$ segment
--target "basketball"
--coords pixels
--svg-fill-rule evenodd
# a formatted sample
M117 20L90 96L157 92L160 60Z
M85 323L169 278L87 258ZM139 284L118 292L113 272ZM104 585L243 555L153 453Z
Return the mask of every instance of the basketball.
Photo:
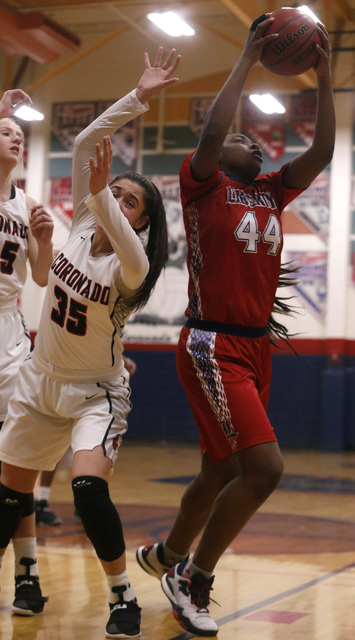
M260 58L261 63L269 70L276 74L289 76L303 73L311 68L317 63L319 56L316 45L321 45L321 40L317 28L317 23L308 15L299 9L285 7L270 13L275 19L264 32L263 35L268 35L272 33L278 33L278 38L265 45Z

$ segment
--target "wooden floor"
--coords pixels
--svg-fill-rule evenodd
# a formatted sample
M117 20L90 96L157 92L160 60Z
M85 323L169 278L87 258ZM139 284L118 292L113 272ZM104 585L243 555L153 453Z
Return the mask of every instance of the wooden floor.
M285 475L280 487L250 522L217 566L213 597L220 605L211 603L211 613L220 625L218 640L355 640L355 454L325 454L314 452L285 452ZM97 640L105 638L104 630L108 616L106 582L100 566L73 511L68 466L70 459L69 454L57 472L51 494L51 508L64 519L60 527L38 527L38 556L43 594L51 596L43 616L36 618L23 618L11 615L10 608L13 597L13 553L10 547L6 553L1 580L0 609L0 640ZM199 468L199 453L196 446L144 446L126 442L122 447L111 485L111 494L123 520L128 556L128 571L143 611L142 640L187 640L194 636L183 631L172 616L170 606L157 580L145 574L135 562L135 550L138 545L164 539L174 518L179 499L189 479Z

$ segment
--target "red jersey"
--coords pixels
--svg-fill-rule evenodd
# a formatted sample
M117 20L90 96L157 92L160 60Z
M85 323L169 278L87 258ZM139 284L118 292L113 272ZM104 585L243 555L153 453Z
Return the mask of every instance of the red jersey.
M248 185L228 177L219 169L205 182L196 182L191 175L190 164L192 153L183 162L180 172L181 197L188 248L187 260L189 275L188 295L190 300L185 314L191 318L250 327L262 327L267 325L274 303L280 271L281 252L283 243L281 213L285 206L301 193L303 189L288 189L282 185L282 175L287 165L283 166L280 170L260 177Z

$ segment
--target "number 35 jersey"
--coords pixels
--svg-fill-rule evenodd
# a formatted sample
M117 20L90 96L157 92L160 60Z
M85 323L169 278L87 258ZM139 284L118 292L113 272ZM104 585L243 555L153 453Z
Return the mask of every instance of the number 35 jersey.
M276 172L261 176L251 183L246 184L230 178L218 169L206 182L197 182L192 178L190 168L191 154L184 160L180 172L181 197L188 248L187 258L189 275L188 293L189 301L186 313L188 317L210 321L254 327L266 326L272 310L278 283L283 239L282 234L281 213L285 206L301 193L301 189L288 189L282 185L282 175L286 165Z

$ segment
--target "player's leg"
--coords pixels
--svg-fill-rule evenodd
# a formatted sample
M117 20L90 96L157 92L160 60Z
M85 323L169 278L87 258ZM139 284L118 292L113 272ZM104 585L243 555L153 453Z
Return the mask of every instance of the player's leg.
M188 560L189 550L192 543L204 527L209 517L215 498L227 483L237 475L238 471L232 461L228 459L218 462L213 465L207 455L203 455L201 461L201 471L191 482L182 496L178 514L166 541L139 547L136 552L136 557L139 564L146 572L159 579L173 566L179 562Z
M61 524L62 522L61 518L52 511L49 505L49 500L52 483L55 475L56 469L49 471L42 471L40 475L40 479L36 497L36 525L44 525L57 526Z
M162 586L173 607L176 618L188 630L198 635L216 635L218 627L208 612L209 594L213 580L213 572L217 561L251 516L276 487L282 474L282 459L277 445L275 435L269 422L257 388L259 361L264 365L264 355L268 356L268 345L261 342L255 347L231 338L207 332L190 332L183 348L179 350L178 370L198 426L209 480L219 478L221 470L233 466L235 471L214 498L202 536L193 557L185 564L177 565L162 578ZM207 482L200 487L203 494L209 489ZM255 352L259 353L256 361L252 360ZM267 377L265 385L270 383Z
M12 537L15 555L15 596L12 606L12 611L16 614L26 616L37 615L43 613L44 603L49 599L42 596L39 581L38 566L36 556L35 511L33 491L38 471L24 469L3 463L0 482L0 563L10 540Z
M126 569L126 562L125 545L121 521L116 508L110 499L108 484L111 468L111 459L104 456L102 447L98 446L91 451L78 451L74 453L72 469L72 483L75 507L79 514L86 533L93 545L97 555L106 574L110 612L110 617L106 627L106 637L135 637L140 636L141 610L137 603L137 599Z

